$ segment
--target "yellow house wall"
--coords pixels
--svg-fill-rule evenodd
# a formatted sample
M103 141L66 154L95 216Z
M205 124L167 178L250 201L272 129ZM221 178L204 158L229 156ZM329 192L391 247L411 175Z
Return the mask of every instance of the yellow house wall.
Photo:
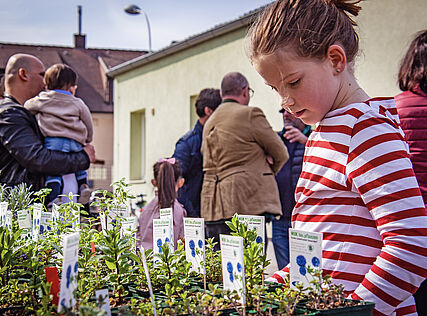
M146 193L150 200L154 193L151 183L152 173L152 166L158 158L172 155L176 141L190 129L190 97L197 94L201 89L209 87L219 88L221 79L227 72L238 71L244 73L255 93L249 105L261 107L274 130L280 130L282 126L281 117L278 113L279 105L278 99L271 89L264 84L262 79L254 70L245 54L244 41L246 28L216 38L120 75L115 78L114 91L115 99L114 134L114 180L123 177L129 180L130 170L130 112L145 110L146 116L145 178L140 181L133 181L132 192L137 193ZM361 54L356 61L356 75L362 87L372 96L396 95L399 91L396 82L398 64L410 40L415 32L427 27L425 15L427 11L427 0L376 0L363 2L363 9L358 19L361 42Z
M90 165L92 169L101 168L106 168L105 172L106 174L106 179L97 179L93 176L99 174L99 171L88 171L88 178L94 180L94 189L110 189L110 185L112 181L112 170L111 172L113 161L113 113L92 113L92 118L94 130L94 134L92 144L95 148L96 154L96 158L104 161L104 165L94 164Z

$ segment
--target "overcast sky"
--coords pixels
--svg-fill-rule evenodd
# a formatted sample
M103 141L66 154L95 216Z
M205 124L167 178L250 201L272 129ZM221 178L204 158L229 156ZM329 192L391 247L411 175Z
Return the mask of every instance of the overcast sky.
M87 47L100 48L148 49L148 33L144 15L138 15L134 16L126 14L123 9L127 4L136 4L145 11L151 24L152 44L153 50L157 50L169 45L174 40L178 41L207 30L219 24L233 20L252 10L271 2L270 0L135 0L73 0L0 0L0 42L73 46L73 34L78 31L77 14L77 5L82 5L82 33L86 34Z

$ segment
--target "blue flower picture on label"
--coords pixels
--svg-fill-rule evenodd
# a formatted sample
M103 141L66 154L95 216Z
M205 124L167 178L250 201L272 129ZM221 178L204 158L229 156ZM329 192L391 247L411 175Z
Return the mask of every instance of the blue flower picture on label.
M71 275L72 269L70 264L67 268L66 273L66 278L67 282L66 287L69 288L71 280Z
M195 243L192 239L191 241L190 239L189 244L190 249L194 250L195 248Z
M201 240L198 241L198 246L200 249L203 248L203 241Z
M237 265L237 270L239 273L242 272L242 266L240 262L238 262Z
M263 242L263 238L261 236L257 236L256 239L256 243L262 243Z
M159 251L159 253L162 253L162 249L161 248L162 244L162 240L160 239L161 238L157 239L157 244Z
M227 271L230 273L234 272L233 271L233 266L231 262L227 262Z
M78 262L76 261L74 268L74 273L76 273L77 275L78 269Z
M298 266L305 266L306 264L306 260L304 256L302 255L298 255L296 259L296 264L297 262Z
M306 267L304 266L300 266L299 271L301 275L305 276L307 272Z
M320 265L320 259L318 257L314 256L312 259L312 263L314 267L319 267Z

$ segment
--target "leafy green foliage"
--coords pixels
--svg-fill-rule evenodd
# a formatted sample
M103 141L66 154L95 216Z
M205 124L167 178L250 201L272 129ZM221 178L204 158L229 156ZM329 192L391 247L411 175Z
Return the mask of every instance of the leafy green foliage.
M247 301L249 305L253 305L254 301L252 294L254 291L254 285L263 284L265 268L269 265L270 261L267 259L267 255L264 251L264 244L256 242L257 233L255 229L249 229L247 223L239 221L236 213L229 222L228 220L226 223L232 231L231 235L243 237L244 243L244 254L245 276L245 285L247 296Z

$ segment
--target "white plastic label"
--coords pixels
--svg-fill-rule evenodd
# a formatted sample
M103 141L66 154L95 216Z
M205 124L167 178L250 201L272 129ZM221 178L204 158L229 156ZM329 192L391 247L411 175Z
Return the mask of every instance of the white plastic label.
M199 273L205 274L205 241L204 218L184 218L184 229L185 245L186 257L187 261L191 263L191 271L195 271Z
M235 290L240 296L242 305L245 305L245 275L243 245L243 237L224 235L220 234L220 242L222 262L222 271L223 277L224 289Z
M73 294L74 291L77 287L78 263L78 252L80 236L78 232L77 233L69 234L64 236L63 257L62 274L61 278L60 291L59 303L58 308L58 313L60 313L66 308L70 308L75 305L76 301Z
M310 266L315 269L322 269L322 233L303 231L290 228L289 233L290 259L290 277L291 287L295 288L296 282L301 282L306 287L310 286L310 282L313 278L307 271L307 267Z
M167 218L165 219L153 219L153 253L156 254L162 253L162 249L161 248L163 244L168 243L170 249L172 252L174 248L172 242L172 228L171 230L172 223L171 218Z

